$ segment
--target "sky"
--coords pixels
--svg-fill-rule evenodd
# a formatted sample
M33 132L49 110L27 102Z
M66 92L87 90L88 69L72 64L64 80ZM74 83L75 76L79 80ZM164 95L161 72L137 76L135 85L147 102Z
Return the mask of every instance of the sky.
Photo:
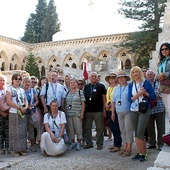
M61 32L54 35L52 39L57 40L85 37L103 35L123 33L137 31L140 24L140 22L136 22L130 19L126 19L123 15L118 14L117 9L121 6L118 6L118 0L55 0L55 3L60 22L61 22ZM19 40L24 34L25 30L26 23L31 13L35 13L36 5L38 4L38 0L0 0L1 1L0 19L1 23L0 30L0 35L1 35Z

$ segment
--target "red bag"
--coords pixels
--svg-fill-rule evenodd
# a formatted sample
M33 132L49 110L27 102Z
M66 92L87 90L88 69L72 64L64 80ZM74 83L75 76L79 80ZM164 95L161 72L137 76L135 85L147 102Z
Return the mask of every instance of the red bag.
M170 145L170 132L167 133L163 135L162 134L162 139L165 144Z

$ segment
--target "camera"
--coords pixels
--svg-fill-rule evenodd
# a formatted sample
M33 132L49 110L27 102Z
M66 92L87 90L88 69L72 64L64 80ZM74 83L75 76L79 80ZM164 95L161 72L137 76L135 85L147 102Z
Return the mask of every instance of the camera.
M118 101L117 105L118 103L119 107L121 105L121 101Z
M72 105L69 105L68 108L71 109L72 107Z

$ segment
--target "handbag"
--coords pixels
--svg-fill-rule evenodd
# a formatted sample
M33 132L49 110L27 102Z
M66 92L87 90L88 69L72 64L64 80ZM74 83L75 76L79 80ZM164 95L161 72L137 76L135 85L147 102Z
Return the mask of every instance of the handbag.
M64 143L70 145L72 143L70 139L70 136L68 134L64 134L63 137Z
M148 109L148 104L144 98L143 97L142 102L139 102L139 98L136 99L138 99L139 111L139 112L144 113L146 113ZM138 91L136 85L136 81L135 84L136 91L138 94ZM145 83L145 82L144 81L144 83ZM143 85L144 87L144 84Z
M143 101L139 103L139 112L144 113L146 113L148 109L148 105L146 101L143 99Z
M157 106L157 100L155 99L149 99L150 107L151 109Z
M170 132L167 133L163 135L162 134L162 139L165 144L170 145Z
M162 80L161 80L159 85L159 89L158 89L160 93L163 93L170 94L170 78L166 78Z

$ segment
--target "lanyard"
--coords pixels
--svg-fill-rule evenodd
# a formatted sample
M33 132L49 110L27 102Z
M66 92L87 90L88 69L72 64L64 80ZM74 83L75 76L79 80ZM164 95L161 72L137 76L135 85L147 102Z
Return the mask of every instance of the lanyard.
M96 88L95 90L97 83L93 86L91 83L90 90L91 94L94 92L96 92Z
M50 81L50 84L52 88L54 98L56 99L56 96L57 84L55 84L55 89L52 83Z
M121 91L121 85L120 88L120 100L123 93L124 89L125 91L126 86L124 86L124 87Z

